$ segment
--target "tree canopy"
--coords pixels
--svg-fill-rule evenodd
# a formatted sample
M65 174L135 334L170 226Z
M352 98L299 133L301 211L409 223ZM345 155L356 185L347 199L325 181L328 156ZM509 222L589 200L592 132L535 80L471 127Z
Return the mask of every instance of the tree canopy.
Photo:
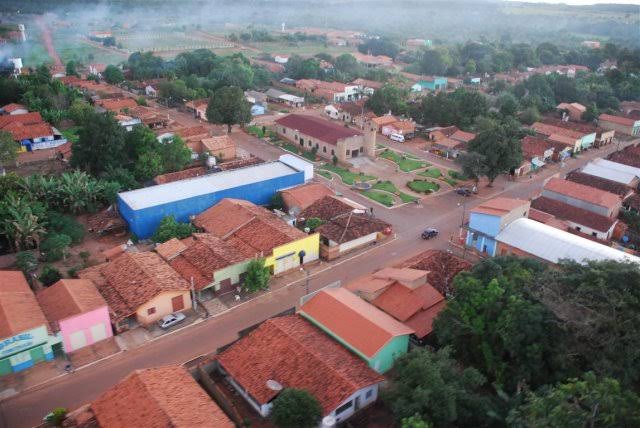
M231 132L231 127L236 124L243 125L247 123L251 120L250 106L245 100L243 92L241 88L234 86L223 87L217 90L209 102L206 112L207 119L210 123L227 125L228 132Z
M278 428L312 428L317 427L322 414L322 409L318 400L307 391L291 388L287 388L278 394L273 403L273 407L271 413L271 418Z

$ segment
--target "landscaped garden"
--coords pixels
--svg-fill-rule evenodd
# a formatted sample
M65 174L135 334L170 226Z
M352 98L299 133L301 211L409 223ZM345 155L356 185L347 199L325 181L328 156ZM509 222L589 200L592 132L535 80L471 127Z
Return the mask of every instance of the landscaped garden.
M379 191L373 190L369 190L362 193L362 194L367 197L384 205L389 207L394 205L394 198L391 194Z
M400 154L397 152L387 149L378 156L391 161L397 164L400 170L407 172L413 171L430 165L427 162L423 161L412 155L404 153L405 154Z
M412 190L419 193L423 193L428 194L436 192L440 189L440 185L434 182L425 180L414 180L407 183L407 186Z
M432 178L436 179L441 178L442 174L440 169L436 168L429 168L429 169L419 172L418 175L430 178Z
M331 180L332 178L332 176L330 172L324 170L316 169L315 172L325 178Z
M368 175L355 173L348 170L331 164L326 163L317 169L318 171L325 170L333 173L338 175L346 185L352 185L356 182L368 181L375 180L376 177Z
M414 202L417 198L413 196L400 191L395 184L389 181L383 181L376 183L372 188L376 190L381 190L387 192L392 193L400 198L403 203Z

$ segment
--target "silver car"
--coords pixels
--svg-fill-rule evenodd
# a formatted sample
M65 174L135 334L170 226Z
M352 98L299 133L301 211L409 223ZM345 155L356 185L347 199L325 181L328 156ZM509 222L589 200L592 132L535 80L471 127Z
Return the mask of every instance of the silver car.
M163 317L163 318L158 321L159 328L166 329L183 321L186 317L183 313L177 312L178 313L173 313Z

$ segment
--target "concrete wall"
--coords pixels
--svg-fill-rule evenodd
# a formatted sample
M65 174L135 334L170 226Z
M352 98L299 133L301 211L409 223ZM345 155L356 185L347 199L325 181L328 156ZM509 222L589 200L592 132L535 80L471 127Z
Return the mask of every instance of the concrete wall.
M190 292L188 290L184 291L167 292L160 294L146 303L140 306L136 312L137 321L142 325L148 325L158 320L167 315L173 313L172 298L178 296L182 296L183 298L184 307L181 311L189 309L192 307ZM155 308L155 312L152 314L148 314L148 309Z
M376 240L378 233L374 231L374 233L343 243L339 245L339 251L341 254L358 248L362 246L370 243Z
M120 214L128 224L130 229L138 238L143 239L150 237L156 230L160 222L165 216L172 215L180 222L189 222L190 216L199 214L225 198L245 199L258 205L264 205L269 203L272 196L279 190L304 183L304 172L298 171L289 175L220 191L213 191L207 194L133 211L118 195L118 206Z
M473 229L468 231L466 241L466 245L475 248L478 252L483 252L492 256L495 254L496 242L493 238L498 234L501 229L501 220L499 216L492 216L487 214L477 213L470 213L469 229ZM473 233L476 231L482 233Z
M359 390L343 402L334 410L326 416L334 416L337 423L343 422L364 407L376 402L378 396L379 384L376 384L371 386L363 388ZM347 403L351 403L351 406L339 413L336 411ZM356 410L356 400L358 403L358 407ZM367 393L370 396L367 398Z
M302 263L307 263L319 259L319 234L315 233L303 238L274 248L271 255L265 255L265 267L273 267L273 273L278 274L299 266L299 255L300 251L305 251L305 256ZM291 263L288 269L283 270L278 268L283 263L278 263L279 259L281 262L284 258L288 258Z
M379 351L373 358L371 362L373 364L372 368L379 373L384 373L392 368L396 359L407 353L409 345L409 335L405 335L401 336L396 336Z

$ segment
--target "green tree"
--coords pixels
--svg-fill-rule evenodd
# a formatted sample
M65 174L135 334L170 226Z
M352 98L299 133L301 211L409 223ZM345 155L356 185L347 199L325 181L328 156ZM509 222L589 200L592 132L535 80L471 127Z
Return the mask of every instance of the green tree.
M541 118L540 112L538 110L535 106L531 106L524 109L519 116L520 121L526 125L530 125L540 120Z
M37 269L38 261L36 257L32 251L22 251L16 254L16 266L24 273L26 277L29 277L29 274Z
M82 169L93 175L97 175L104 172L109 168L116 168L126 163L125 140L125 131L110 113L94 113L88 116L82 124L77 142L72 143L72 149L71 166Z
M425 74L432 75L443 75L447 69L448 65L445 61L445 59L440 51L433 49L427 49L420 52L419 58L419 62L420 72Z
M461 166L462 172L465 176L470 178L474 180L477 186L479 181L480 177L486 175L486 161L484 155L476 152L468 152L466 153L462 153L457 159L456 157L456 162Z
M506 257L485 260L474 266L473 271L460 273L454 280L455 298L449 301L446 307L435 320L434 329L438 342L445 346L451 346L462 363L476 367L495 385L512 393L526 384L534 388L553 381L566 374L565 338L558 327L555 315L532 296L531 290L538 276L544 272L544 267L533 260Z
M635 264L610 261L590 262L584 265L568 261L560 264L557 270L549 271L539 279L535 292L541 300L556 316L562 329L568 332L567 343L572 360L579 365L581 369L594 371L600 375L619 379L624 386L640 390L640 366L637 362L640 357L640 323L638 323L638 314L640 306L640 270Z
M451 357L449 348L443 348L436 352L432 352L424 348L416 348L397 360L389 377L389 385L383 396L398 421L417 416L424 421L438 427L457 426L484 426L487 413L490 409L490 401L481 393L486 381L485 377L477 370L471 367L463 368Z
M246 274L244 279L243 288L250 292L254 292L266 289L268 287L270 276L269 268L265 267L265 261L262 257L257 259L252 259L248 264L246 270Z
M160 146L159 151L162 161L164 172L172 172L182 170L191 163L191 151L179 136L176 135L169 139L164 140Z
M316 228L325 223L323 220L317 217L313 217L306 219L304 225L310 229L310 231L314 231Z
M251 120L250 108L249 104L245 100L243 92L241 88L232 86L224 87L217 90L209 102L206 112L207 120L211 123L223 125L227 125L228 132L230 133L232 125L236 124L243 125Z
M196 228L190 223L183 223L177 222L175 218L171 216L165 216L161 221L158 227L150 239L157 243L163 243L173 238L182 239L189 237L196 232Z
M14 193L10 193L3 198L0 202L0 230L15 251L34 248L39 248L41 240L46 231L45 227L46 223L42 204L32 202L25 197L18 196Z
M66 69L65 74L68 76L78 76L78 74L76 68L76 62L72 60L70 61L68 61L66 65Z
M366 106L379 116L387 113L390 111L395 114L404 114L407 110L406 100L407 95L407 91L390 84L385 84L383 87L376 91L374 93L366 102Z
M134 168L134 176L138 181L143 183L163 173L164 171L163 163L161 155L158 153L149 151L141 154L136 161Z
M484 172L489 181L489 186L491 186L498 175L509 172L520 165L522 161L522 151L520 142L517 136L520 127L513 121L509 121L500 123L495 121L489 120L484 127L468 145L468 151L478 153L484 157L485 167Z
M271 418L277 427L282 428L312 428L317 426L322 415L322 409L318 400L307 391L291 388L286 388L276 398L273 403L273 407L271 413Z
M69 108L69 117L73 120L76 125L80 125L86 121L91 117L94 112L93 108L90 104L83 100L78 99L73 101L73 102Z
M38 278L43 285L47 287L52 285L62 278L62 276L58 269L48 264L44 265L44 266L40 275Z
M588 122L592 122L598 118L600 114L599 110L596 105L592 103L586 106L586 109L581 118L584 121Z
M48 222L47 231L63 234L67 236L71 239L71 244L76 245L82 242L85 235L85 230L83 226L71 216L62 214L58 212L50 211L47 214L47 224Z
M15 161L18 156L18 151L20 148L20 144L13 140L13 136L9 133L5 131L0 131L0 174L4 172L4 166Z
M515 116L518 111L518 102L514 95L508 92L504 92L506 93L501 94L498 100L498 105L500 113L504 116Z
M539 428L592 427L625 427L640 426L640 397L634 392L624 388L615 379L607 378L598 380L593 372L587 372L579 379L573 378L553 387L548 387L534 393L528 393L524 403L512 411L508 420L510 426Z
M361 67L354 56L348 53L346 53L337 57L335 61L335 68L340 72L346 75L348 80L351 80L356 77L361 73Z
M55 427L61 427L63 422L66 417L68 412L66 408L60 407L53 409L50 413L45 416L44 421L51 425Z
M387 56L393 58L397 56L400 51L399 47L394 43L390 40L386 38L379 38L377 39L373 38L368 40L364 43L358 45L358 51L364 54L368 54L376 56L381 55Z
M401 421L401 428L432 428L432 425L424 421L420 416L416 414L410 417L404 418Z
M66 235L58 233L49 233L42 243L40 249L44 253L46 262L54 262L66 258L66 255L68 248L71 244L71 238Z

